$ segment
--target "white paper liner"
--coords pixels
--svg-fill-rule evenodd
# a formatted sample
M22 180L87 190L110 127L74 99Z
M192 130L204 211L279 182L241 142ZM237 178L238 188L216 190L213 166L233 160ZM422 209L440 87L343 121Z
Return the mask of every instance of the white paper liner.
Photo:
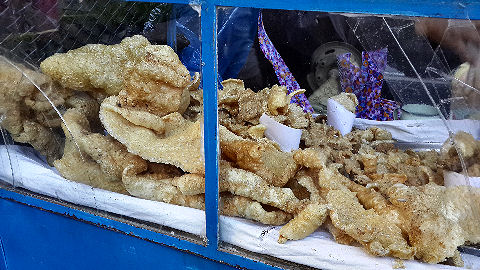
M276 121L267 115L263 113L260 119L260 123L266 126L265 136L269 139L277 143L280 147L283 152L290 152L299 148L300 140L302 133L301 129L295 129L282 124Z
M468 177L468 182L464 175L456 172L448 171L444 171L444 184L446 187L453 186L471 186L475 187L480 188L480 177Z
M30 148L15 146L8 146L12 163L11 168L5 145L0 145L0 179L12 183L12 166L14 171L16 185L35 192L77 204L88 206L114 213L156 223L198 235L205 235L205 216L203 211L164 203L146 200L99 189L64 179L57 173L55 169L50 167ZM308 266L326 269L392 269L394 259L389 257L373 257L358 247L343 245L336 243L328 232L319 230L302 240L294 241L289 241L285 244L277 244L280 226L267 226L246 219L220 216L220 240L250 251L268 255ZM406 269L460 269L455 267L437 264L433 265L415 261L404 261ZM461 253L467 269L476 269L480 264L480 258L475 256Z
M343 105L334 100L330 98L327 103L327 121L328 125L332 126L336 129L339 130L342 135L345 135L351 132L355 118L355 114L345 109Z
M399 142L435 143L444 143L449 137L448 131L444 123L441 119L429 119L407 120L379 121L355 118L354 127L361 129L366 129L375 126L389 131L392 135L393 139ZM464 131L473 135L476 140L480 139L480 120L447 120L448 125L452 129L453 133L460 131Z

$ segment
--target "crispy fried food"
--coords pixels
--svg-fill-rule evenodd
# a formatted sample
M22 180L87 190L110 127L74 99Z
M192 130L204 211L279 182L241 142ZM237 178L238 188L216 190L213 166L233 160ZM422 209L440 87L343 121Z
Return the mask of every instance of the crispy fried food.
M297 216L280 229L278 243L282 244L289 240L297 240L305 238L316 230L322 225L325 220L327 216L327 208L325 204L315 203L315 202L306 206L303 210L299 212Z
M476 163L472 165L468 168L468 175L471 177L480 177L480 163Z
M309 123L313 120L312 116L308 114L305 114L303 110L298 104L294 103L290 103L289 105L288 103L288 110L286 114L286 119L284 122L284 124L292 128L300 129L304 129L308 127Z
M471 134L461 131L456 133L453 139L453 142L448 140L445 142L442 148L442 153L452 156L456 155L456 150L454 145L455 143L458 148L462 156L466 159L473 157L480 147L480 145L474 138Z
M321 197L319 189L314 180L314 179L308 172L304 171L299 171L295 177L299 185L306 189L307 192L309 193L307 198L312 202L324 202L324 199Z
M250 89L246 89L240 93L238 100L238 114L236 117L237 121L242 122L249 122L255 125L259 123L259 119L262 114L267 110L267 103L268 95L258 94L254 92Z
M356 196L365 209L374 209L375 213L377 214L386 220L388 220L402 230L403 235L406 235L408 229L402 216L400 212L380 193L374 190L355 183L351 181L345 183L349 190L356 193Z
M471 134L461 131L460 130L453 138L446 141L442 147L441 152L441 159L444 165L445 169L457 172L461 172L463 170L462 165L460 158L462 158L467 168L478 162L480 155L480 141L476 141ZM460 153L456 152L459 151Z
M219 175L220 183L219 183L221 191L227 191L233 194L253 199L261 203L275 207L288 213L296 213L305 207L306 201L302 201L295 197L295 196L291 189L271 186L263 179L256 174L237 168L232 168L227 162L222 162Z
M287 114L289 107L290 102L292 97L297 94L304 93L306 90L298 90L289 94L288 94L286 87L282 86L275 85L269 89L267 88L261 91L266 91L268 96L267 103L267 108L270 115L274 116Z
M142 111L134 111L128 108L119 107L117 101L117 97L111 96L103 101L100 111L100 118L106 130L115 138L128 148L129 152L137 154L143 158L152 162L164 163L173 165L180 168L186 172L204 175L204 167L203 156L201 152L201 121L191 122L186 120L177 112L161 117Z
M304 92L304 90L299 90L289 94L284 86L275 85L270 88L266 88L256 93L250 89L245 89L243 81L234 79L229 79L222 82L223 90L219 91L219 96L218 103L220 124L226 127L236 134L246 138L250 137L248 129L259 124L259 117L265 113L277 121L294 128L306 128L310 121L308 117L299 106L290 103L291 98L295 95Z
M71 133L73 140L78 146L82 152L84 152L99 164L102 170L109 175L115 176L120 179L123 171L126 167L132 165L139 172L145 171L147 168L147 164L143 159L136 155L129 153L123 145L111 137L96 133L91 133L88 121L84 115L83 115L75 109L70 109L64 114L65 124L66 122L64 129L66 133Z
M122 180L129 193L136 197L200 209L205 209L204 193L205 181L203 175L189 174L183 174L174 167L170 165L162 164L154 164L150 163L148 171L138 174L136 170L132 170L133 166L126 168L123 173ZM221 194L220 212L225 215L248 218L265 224L278 225L284 224L293 217L284 211L278 210L268 211L264 209L260 203L251 199L245 197L228 194Z
M203 90L199 88L200 80L200 76L196 73L192 83L189 87L190 95L190 100L189 105L183 115L186 119L192 122L200 121L203 117Z
M367 176L373 174L377 172L377 161L376 156L369 154L363 154L362 156L361 154L360 160L363 165L364 169L364 171Z
M265 137L266 126L262 124L258 124L260 125L251 126L253 127L248 128L247 132L251 139L260 139Z
M321 169L326 165L329 160L330 152L329 148L320 149L314 148L307 148L303 150L300 149L295 151L293 157L296 163L301 166L308 168L317 169Z
M292 217L292 215L280 210L276 210L270 211L265 210L260 203L249 198L227 194L221 194L220 210L221 214L225 215L230 216L242 217L254 220L264 224L273 225L282 225L289 221Z
M346 189L338 189L336 190L330 190L327 195L327 200L330 213L330 217L334 226L344 231L364 246L369 253L378 256L391 256L403 259L412 259L415 253L415 249L409 246L407 242L403 237L400 229L394 223L375 213L374 209L365 210L358 200L354 193Z
M333 225L350 236L357 241L370 253L377 256L392 256L403 259L412 259L415 253L415 249L409 246L402 234L402 230L395 224L399 221L386 218L393 216L390 207L385 207L385 212L381 212L382 208L381 204L387 202L378 194L372 193L365 188L351 181L342 175L332 166L330 167L321 169L319 173L319 184L321 192L325 196L328 203L329 215ZM359 199L373 209L367 209L360 203ZM349 189L355 190L360 192L353 192Z
M127 190L131 195L145 199L159 201L167 203L199 209L204 209L205 205L204 194L188 195L183 194L180 189L176 186L174 184L176 178L203 178L202 176L185 174L180 176L176 173L170 173L171 169L166 165L156 165L159 166L167 166L167 169L163 170L148 171L139 174L132 164L124 169L122 177L122 180Z
M96 187L122 193L127 193L121 181L122 171L126 166L131 165L135 167L138 172L146 169L146 164L142 159L127 152L123 146L109 137L104 136L98 133L91 133L88 120L78 109L69 109L64 115L65 125L62 125L66 138L66 142L63 157L55 161L54 165L63 177L75 181L87 184Z
M63 54L56 54L43 61L40 66L43 72L49 75L55 80L60 82L63 87L82 91L99 92L109 95L116 95L123 89L134 95L139 91L143 94L149 90L151 100L145 100L145 104L160 106L159 104L165 104L165 98L160 98L155 94L160 90L168 89L165 96L178 95L182 96L184 88L190 83L190 77L188 71L180 62L177 56L169 46L159 45L153 45L144 37L139 35L126 38L119 44L113 45L90 44ZM175 103L170 105L177 108L181 103ZM139 85L132 85L136 83L142 83Z
M234 162L238 167L252 172L260 176L270 184L279 187L284 186L295 174L298 168L293 158L293 154L283 152L277 149L273 143L269 140L259 141L244 139L232 133L225 128L220 127L220 145L222 156L228 160Z
M356 109L357 104L358 106L358 101L356 95L352 93L347 93L343 92L338 95L331 97L334 100L340 104L347 110L353 113L355 113Z
M94 132L100 133L103 132L103 127L99 119L99 115L100 103L94 98L86 93L75 91L75 93L66 100L65 103L66 107L70 108L74 108L83 115L87 118L90 127L93 133Z
M324 223L325 228L331 233L337 243L347 245L353 245L357 243L355 239L350 236L343 231L334 226L330 218L330 217L327 216L326 220Z
M54 165L63 177L75 181L87 184L96 187L112 191L126 194L127 193L121 181L122 173L127 166L130 166L138 172L146 170L147 166L146 162L139 157L127 152L124 146L110 137L104 136L98 133L94 133L90 132L89 122L79 109L69 109L64 115L65 125L62 125L66 138L66 142L63 157L55 161Z
M31 144L35 149L45 156L50 164L62 155L63 140L59 134L52 128L59 128L61 122L60 118L53 106L59 107L63 105L71 93L52 81L49 77L25 66L11 61L0 55L0 125L10 133L14 141L18 142ZM49 102L45 96L49 97Z
M17 134L11 134L14 141L22 143L27 143L33 146L33 148L40 152L40 154L45 155L50 165L57 156L61 155L62 151L62 146L64 142L59 135L51 130L34 121L24 120L22 124L22 132Z
M474 244L480 242L480 226L477 225L480 218L480 189L465 186L445 187L430 183L423 186L417 187L409 187L404 185L398 184L391 188L389 195L390 202L398 208L405 219L409 227L408 234L409 243L416 249L416 257L428 263L436 263L443 262L446 258L454 256L458 246L462 245L466 242Z
M453 257L447 259L447 264L449 264L458 267L464 267L464 262L462 258L459 250L455 250L455 253Z
M342 140L340 132L332 127L325 124L319 123L311 122L306 130L302 134L301 140L304 141L305 147L331 146L335 146L335 150L343 149L347 149L351 147L351 145L346 139Z
M255 173L274 186L281 187L285 185L291 177L293 177L297 169L297 166L294 161L292 154L279 151L272 144L243 140L239 140L231 142L226 142L221 140L220 146L221 146L222 155L234 163L241 168Z
M63 87L82 91L101 92L110 95L118 94L123 88L124 81L127 70L133 68L145 55L145 48L150 45L146 38L139 36L135 36L125 39L119 44L110 46L98 44L89 44L80 48L61 54L56 54L45 59L40 66L42 71L61 83Z
M54 161L54 166L64 178L89 185L93 187L99 188L123 194L128 194L120 178L104 173L99 165L90 157L85 153L81 153L68 135L65 144L64 153L61 159Z
M403 174L389 173L385 173L387 174L371 174L369 178L373 181L368 184L367 183L367 187L373 187L379 190L381 194L383 194L384 195L388 193L389 188L396 184L405 184L407 180L407 176Z

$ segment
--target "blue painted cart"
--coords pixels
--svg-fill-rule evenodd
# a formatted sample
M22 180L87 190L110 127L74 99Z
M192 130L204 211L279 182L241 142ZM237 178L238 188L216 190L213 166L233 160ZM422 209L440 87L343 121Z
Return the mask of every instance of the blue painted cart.
M383 14L451 18L464 18L467 13L470 19L476 18L480 19L480 1L472 0L453 1L423 0L360 0L354 1L292 0L202 0L198 1L182 0L167 0L162 2L178 4L192 4L201 6L202 65L204 94L204 115L206 174L206 240L190 239L186 235L172 234L170 229L154 230L149 226L99 211L46 197L26 190L16 189L6 185L0 185L0 270L27 269L226 269L230 268L267 269L296 268L300 266L280 260L229 247L219 243L218 227L218 158L219 150L218 141L217 90L217 34L216 7L247 7L276 9L355 13Z

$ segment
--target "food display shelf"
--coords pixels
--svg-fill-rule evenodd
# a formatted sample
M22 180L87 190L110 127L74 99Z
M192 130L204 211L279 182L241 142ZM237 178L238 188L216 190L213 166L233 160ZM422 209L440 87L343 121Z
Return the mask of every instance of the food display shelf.
M14 269L13 265L22 269L200 269L298 269L304 267L271 257L261 255L219 243L219 188L218 184L219 166L219 149L217 103L217 7L241 7L351 13L450 18L463 18L463 14L458 13L459 8L468 10L469 19L480 19L480 1L474 0L455 1L421 0L338 0L334 1L314 0L168 0L159 1L151 0L142 2L157 2L178 4L197 5L201 7L202 72L204 95L204 127L206 236L204 241L166 228L154 229L150 226L94 209L80 206L54 199L26 190L0 185L0 270ZM15 246L6 246L6 242L18 244Z

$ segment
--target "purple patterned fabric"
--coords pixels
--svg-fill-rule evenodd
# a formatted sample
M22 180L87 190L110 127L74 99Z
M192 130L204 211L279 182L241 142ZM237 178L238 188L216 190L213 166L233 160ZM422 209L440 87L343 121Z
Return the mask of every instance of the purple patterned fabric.
M280 84L286 87L289 94L301 88L288 68L280 55L270 40L264 28L263 24L262 13L260 12L258 20L258 36L260 47L262 51L265 56L272 64L274 68L275 72ZM292 97L291 103L296 103L303 108L304 112L313 113L313 109L305 95L306 94L299 94Z
M383 83L383 73L386 67L387 57L387 48L371 52L362 52L362 64L360 68L350 62L350 55L349 53L338 56L338 63L341 86L344 92L356 94L359 104L356 108L356 117L373 120L383 121L394 120L395 111L400 118L400 105L394 101L387 100L380 97Z

